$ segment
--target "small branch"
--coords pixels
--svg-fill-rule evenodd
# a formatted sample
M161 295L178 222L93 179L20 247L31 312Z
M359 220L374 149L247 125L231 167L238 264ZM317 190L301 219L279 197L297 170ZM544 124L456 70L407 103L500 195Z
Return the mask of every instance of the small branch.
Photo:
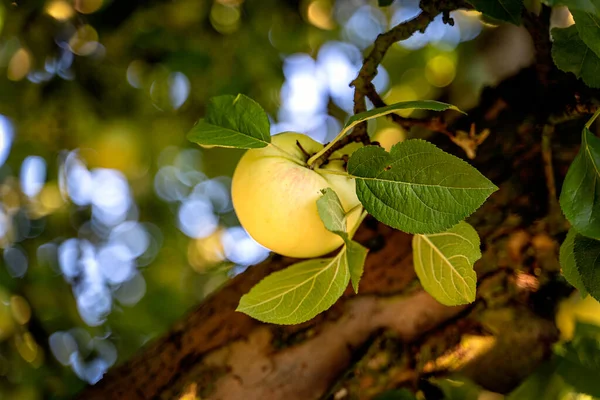
M377 69L386 53L393 43L408 39L417 31L424 32L427 27L440 12L444 13L445 22L452 24L453 21L449 17L449 12L459 8L471 8L470 5L461 1L434 1L427 5L421 4L422 12L416 18L402 23L396 26L389 31L379 35L375 41L372 50L365 59L356 79L349 85L355 87L354 100L354 114L366 111L366 94L372 81L377 74ZM358 125L354 130L357 136L367 135L366 122Z

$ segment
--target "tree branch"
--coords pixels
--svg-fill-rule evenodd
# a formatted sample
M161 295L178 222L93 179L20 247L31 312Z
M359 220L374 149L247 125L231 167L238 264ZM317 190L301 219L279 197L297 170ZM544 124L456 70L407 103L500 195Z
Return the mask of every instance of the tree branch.
M366 95L371 89L372 81L377 74L377 69L388 50L396 42L407 39L418 31L423 32L439 13L444 13L444 22L453 23L448 12L461 8L472 8L469 4L460 0L456 1L435 0L425 4L421 3L422 12L415 18L397 25L389 31L381 34L376 39L370 52L364 60L358 75L349 86L354 86L354 115L366 111ZM332 153L350 143L354 142L371 143L366 128L366 121L357 125L350 134L338 142L316 160L313 165L317 167L325 162Z

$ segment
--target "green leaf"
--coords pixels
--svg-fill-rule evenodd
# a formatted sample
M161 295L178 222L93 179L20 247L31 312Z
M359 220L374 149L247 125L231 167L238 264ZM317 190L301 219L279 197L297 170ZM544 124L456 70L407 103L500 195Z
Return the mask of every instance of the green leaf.
M600 382L598 378L600 375L600 339L596 336L586 334L591 332L587 328L583 335L580 328L575 334L574 339L570 342L564 344L556 349L558 356L558 360L557 373L578 392L588 394L596 397L600 396Z
M523 400L527 399L544 400L553 400L562 399L565 392L570 392L570 387L566 385L561 377L556 374L556 359L543 364L511 393L506 396L506 400Z
M584 128L582 135L582 142L580 150L568 170L560 196L560 205L566 217L576 230L584 236L600 239L600 140L591 133L588 128Z
M585 237L581 235L576 235L574 239L574 254L577 268L580 274L580 279L588 293L596 300L600 300L600 241Z
M410 101L395 103L384 107L372 109L372 110L357 114L351 117L337 136L320 152L312 156L307 162L309 166L325 151L329 149L336 142L343 137L355 126L362 122L382 116L401 110L408 109L418 109L436 111L440 112L450 109L463 113L465 113L454 106L449 104L431 100L418 100L416 101Z
M572 15L575 22L575 26L581 39L596 55L600 57L600 0L564 0L557 3L567 6Z
M430 100L419 100L415 101L406 101L393 104L383 107L374 109L353 115L346 123L343 129L347 131L362 122L392 113L398 111L408 109L413 109L428 110L440 112L447 110L452 110L460 112L464 114L465 113L455 106L446 103Z
M367 257L368 249L364 247L355 241L350 240L346 242L346 248L348 264L352 286L355 292L358 293L360 279L361 279L364 269L364 265Z
M267 115L260 105L245 95L239 94L236 96L228 95L211 98L208 103L205 117L196 124L187 135L188 140L201 145L211 145L223 147L248 149L265 147L271 142L270 125Z
M317 207L319 215L324 224L326 229L342 237L346 241L348 240L346 214L339 198L333 189L327 188L322 190L323 196L317 200Z
M379 7L386 7L391 5L394 1L395 0L378 0L378 3Z
M347 287L350 277L345 246L336 257L323 259L313 259L300 262L280 271L275 272L263 279L241 298L237 310L263 322L282 324L298 324L309 320L332 306L341 296Z
M555 28L551 31L553 36L552 55L555 64L562 71L574 73L577 78L581 78L587 85L593 88L600 88L600 75L598 72L600 69L600 59L582 40L579 35L576 27L573 25L567 28Z
M475 299L476 285L476 274L473 268L474 263L481 258L480 240L475 228L462 220L459 224L445 232L426 235L415 235L412 242L413 252L413 261L416 273L424 289L442 304L450 306L472 303Z
M574 239L578 234L572 227L568 232L568 233L560 248L559 259L563 275L567 281L579 291L582 297L587 296L587 291L584 286L578 269L577 269L574 251Z
M357 294L358 292L359 282L364 270L364 265L368 251L365 247L356 242L351 240L346 230L347 228L346 214L340 201L334 190L330 188L322 190L323 196L317 200L317 208L321 219L328 230L339 235L344 241L347 254L347 260L353 288Z
M503 21L512 23L516 25L519 25L521 21L521 14L523 6L522 0L468 0L475 8L477 10L490 17Z
M367 211L380 221L394 228L410 233L437 233L448 229L475 211L497 187L474 168L464 161L443 151L432 144L422 140L414 139L395 144L390 153L379 147L366 146L353 153L348 164L348 173L355 177L357 193L359 199Z

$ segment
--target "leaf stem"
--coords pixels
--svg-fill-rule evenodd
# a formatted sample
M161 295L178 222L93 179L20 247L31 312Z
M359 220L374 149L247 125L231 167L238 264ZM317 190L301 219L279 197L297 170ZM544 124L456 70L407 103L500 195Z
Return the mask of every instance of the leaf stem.
M600 107L593 115L587 123L586 122L585 128L589 129L593 123L600 114Z

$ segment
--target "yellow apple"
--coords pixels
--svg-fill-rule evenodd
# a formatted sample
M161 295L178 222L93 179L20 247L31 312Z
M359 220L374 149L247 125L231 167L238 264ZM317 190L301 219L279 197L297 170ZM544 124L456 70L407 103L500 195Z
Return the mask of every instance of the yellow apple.
M321 190L329 187L336 192L346 212L353 210L348 216L347 226L350 231L358 222L360 214L360 203L356 195L354 179L344 175L345 171L343 156L348 155L360 145L352 144L332 154L328 163L324 166L313 169L308 168L306 162L308 158L301 149L311 155L322 149L323 145L302 134L293 132L285 132L272 137L272 144L263 148L249 150L243 155L234 172L232 184L232 197L234 208L242 225L257 242L275 252L285 256L301 258L317 257L330 252L342 245L342 239L325 228L318 214L316 202L322 195Z

